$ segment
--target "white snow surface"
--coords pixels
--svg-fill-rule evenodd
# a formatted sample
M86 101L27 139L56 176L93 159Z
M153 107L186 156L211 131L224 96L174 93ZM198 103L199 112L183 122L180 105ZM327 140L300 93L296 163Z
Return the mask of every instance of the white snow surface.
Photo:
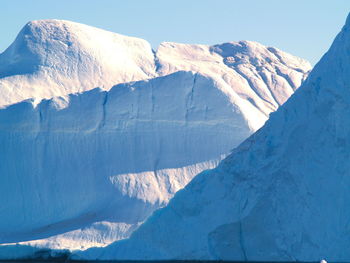
M96 259L213 259L243 261L286 261L315 262L325 258L331 262L350 262L349 210L350 196L349 190L350 182L350 46L350 16L329 50L311 72L308 78L292 97L272 115L263 127L239 146L213 170L205 171L198 175L182 190L178 192L166 207L155 212L129 239L120 241L102 249L93 248L76 254L75 258Z
M123 239L128 237L141 223L137 224L115 223L113 222L104 221L100 222L96 222L84 227L42 239L21 242L0 244L0 259L32 258L34 255L31 251L25 252L28 246L33 247L40 251L40 249L65 250L84 250L91 247L102 247L108 245L114 241ZM2 253L4 251L17 246L19 251L25 248L24 251L25 255L17 255L10 256L6 253Z
M0 103L2 107L30 98L35 98L37 104L40 99L67 95L73 93L86 91L98 87L107 90L119 83L142 80L165 75L179 71L190 71L199 72L203 75L224 81L240 96L245 99L267 115L285 101L301 83L311 67L308 62L271 47L266 47L258 43L249 41L233 42L213 46L170 43L166 42L161 44L157 51L153 51L149 43L145 40L121 35L78 23L61 20L41 20L30 22L23 28L9 48L0 55L0 88L1 92Z
M154 57L150 44L146 40L124 36L92 27L68 21L54 20L41 20L30 22L23 28L9 48L0 55L0 87L1 93L0 106L12 104L30 98L40 99L66 95L72 93L86 91L97 87L109 89L114 85L120 83L144 79L155 76Z
M175 193L182 188L197 174L204 170L214 168L231 150L264 124L270 113L278 108L295 90L308 74L311 65L304 60L254 42L243 41L211 46L164 43L154 52L145 40L124 36L68 21L43 20L28 23L19 34L15 41L0 57L0 126L0 244L16 243L60 249L83 249L93 246L104 246L116 240L125 238L156 209L166 205ZM11 246L8 251L13 251L18 246Z

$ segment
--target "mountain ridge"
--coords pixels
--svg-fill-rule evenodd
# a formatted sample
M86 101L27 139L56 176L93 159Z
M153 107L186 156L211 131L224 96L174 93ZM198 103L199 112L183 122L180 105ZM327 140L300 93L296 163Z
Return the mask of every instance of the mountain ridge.
M350 184L349 167L350 122L349 118L350 92L349 80L350 76L350 20L348 15L346 24L337 36L330 48L294 95L272 115L265 125L242 143L214 169L200 173L183 189L179 191L165 208L158 210L128 239L114 243L106 248L100 249L92 248L84 252L77 252L75 258L82 259L175 260L283 261L300 261L304 262L317 261L324 258L336 262L347 262L350 258L348 247L349 241L349 216L348 205L350 198L347 188Z
M1 107L26 99L35 98L40 99L66 95L99 87L107 90L116 84L147 79L173 73L178 70L193 71L212 76L227 70L223 62L226 58L217 53L221 46L226 46L231 49L231 53L240 53L248 59L261 53L263 59L266 53L281 54L285 57L287 53L281 52L274 48L265 47L258 43L249 41L233 42L212 46L202 45L179 44L171 42L162 42L157 49L153 50L147 41L133 37L129 37L74 22L57 20L39 20L27 23L18 35L15 41L0 56L0 85L5 101L0 102ZM191 61L194 57L188 57L188 52L192 52L197 49L196 55L207 61L204 65L198 65L202 62L197 58L197 67L192 63L182 63L182 65L174 65L168 53L175 55L178 63L185 59ZM306 74L311 67L307 61L288 55L288 63L296 63L301 70L300 75ZM288 72L284 75L291 79L286 82L294 88L300 85L299 78L294 76L298 71L293 70L288 77ZM266 115L267 111L262 109L261 103L253 94L249 94L255 104ZM286 72L281 61L279 68L279 72ZM256 86L261 84L248 84L256 91ZM257 90L264 93L270 93L259 88ZM223 63L220 67L214 65L218 63ZM209 71L205 68L205 64L210 67ZM292 91L283 96L288 97ZM276 52L268 52L269 48ZM203 51L202 56L197 50ZM256 50L254 55L250 50ZM275 109L276 105L270 109ZM247 81L243 79L239 81Z

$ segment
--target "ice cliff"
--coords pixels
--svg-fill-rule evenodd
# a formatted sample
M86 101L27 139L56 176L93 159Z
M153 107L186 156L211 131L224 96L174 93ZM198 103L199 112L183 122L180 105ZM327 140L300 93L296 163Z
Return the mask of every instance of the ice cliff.
M115 243L104 249L91 249L77 255L76 258L103 259L205 259L244 261L291 261L314 262L324 258L334 262L346 262L350 261L349 209L350 161L350 16L329 50L315 67L305 82L288 101L275 112L261 129L246 140L214 169L203 172L197 176L183 190L179 191L166 207L157 211L127 240Z
M14 42L0 57L0 122L0 244L41 239L32 243L57 248L83 249L92 246L101 246L126 237L156 209L167 204L170 198L197 174L206 169L212 168L237 145L262 126L271 112L275 110L297 89L308 73L310 66L307 62L276 49L250 41L232 42L213 46L164 43L154 52L145 40L128 37L67 21L45 20L27 23Z

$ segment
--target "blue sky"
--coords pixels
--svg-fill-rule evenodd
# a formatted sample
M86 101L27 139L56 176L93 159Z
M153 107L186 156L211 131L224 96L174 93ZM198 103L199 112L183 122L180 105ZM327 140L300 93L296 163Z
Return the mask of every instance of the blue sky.
M161 41L170 41L187 43L215 44L229 41L248 40L258 41L263 44L276 47L293 54L307 59L314 64L319 60L343 25L350 8L350 0L223 0L167 0L73 0L61 0L57 1L39 0L5 0L1 2L0 53L8 47L24 24L31 20L54 18L70 20L83 23L127 35L143 38L149 41L155 49Z

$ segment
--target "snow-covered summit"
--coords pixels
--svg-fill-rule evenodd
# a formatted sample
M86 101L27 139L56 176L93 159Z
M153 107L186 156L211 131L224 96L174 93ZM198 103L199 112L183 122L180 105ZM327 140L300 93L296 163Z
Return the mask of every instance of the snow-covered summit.
M350 17L329 50L315 67L305 82L287 102L275 112L262 128L239 146L215 169L201 173L184 189L177 193L166 208L156 211L129 239L114 244L104 249L91 249L77 256L81 258L118 259L214 259L240 261L293 261L312 262L325 258L334 262L350 262L349 208L350 198L349 188L350 184L350 84Z
M272 111L276 110L278 106L283 104L302 82L303 78L301 77L311 69L310 63L300 58L296 57L272 47L267 47L256 42L248 41L241 41L239 42L232 42L210 46L172 43L166 42L160 44L156 54L158 61L158 73L165 74L179 70L191 70L211 77L219 81L223 81L228 84L235 93L243 99L246 100L263 114L267 116Z
M114 85L120 83L144 79L155 76L154 56L150 44L145 40L121 35L85 25L67 21L57 20L41 20L30 22L24 26L11 46L0 55L0 105L5 105L31 98L48 98L87 90L98 87L109 89Z
M56 96L63 96L73 93L86 91L98 87L108 90L116 84L147 79L158 76L162 76L183 70L197 72L225 82L241 97L257 108L266 116L284 102L300 84L302 80L311 68L310 64L304 60L295 57L274 48L268 48L254 42L245 41L237 43L233 42L215 46L162 43L155 52L147 41L137 38L124 36L82 24L61 20L40 20L30 22L23 28L9 48L0 55L0 106L6 106L32 97L38 101Z

